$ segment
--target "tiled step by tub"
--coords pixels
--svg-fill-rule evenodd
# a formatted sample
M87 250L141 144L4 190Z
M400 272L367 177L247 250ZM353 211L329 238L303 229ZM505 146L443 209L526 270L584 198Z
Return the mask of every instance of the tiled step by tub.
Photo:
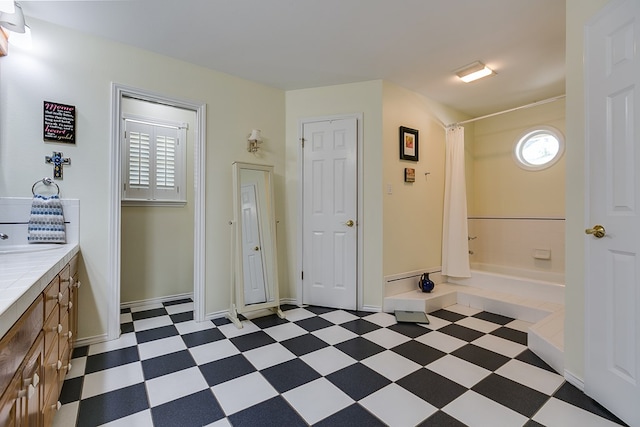
M385 297L384 302L384 312L393 312L397 310L412 311L422 311L429 313L456 304L463 305L533 323L528 332L528 347L560 374L564 373L563 354L563 336L564 308L562 304L538 300L470 286L446 283L439 283L431 293L424 293L418 290L414 290Z

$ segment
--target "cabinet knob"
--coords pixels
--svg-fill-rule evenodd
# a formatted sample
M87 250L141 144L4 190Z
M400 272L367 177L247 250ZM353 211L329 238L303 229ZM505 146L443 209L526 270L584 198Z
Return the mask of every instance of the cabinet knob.
M18 398L22 398L26 397L27 399L31 399L35 393L35 387L31 384L29 384L26 388L19 391L18 394Z
M35 372L32 378L25 378L23 382L24 386L27 387L28 385L32 385L35 387L37 387L40 382L40 379L38 374L36 373Z
M51 405L50 408L53 410L58 411L61 407L62 405L60 401L57 401L56 404Z
M57 328L56 329L58 334L61 334L63 330L63 328L62 324L58 324Z
M80 281L76 281L75 283L75 287L78 288L81 286L81 282Z
M62 361L58 360L57 362L51 365L51 367L57 370L60 370L62 366Z
M58 295L57 299L59 303L60 302L63 300L63 294L59 292Z

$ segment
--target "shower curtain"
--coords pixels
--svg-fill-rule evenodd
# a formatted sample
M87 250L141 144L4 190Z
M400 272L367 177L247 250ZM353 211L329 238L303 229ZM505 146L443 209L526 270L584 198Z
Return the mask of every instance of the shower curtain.
M442 260L442 274L455 277L470 277L467 214L465 170L464 128L461 126L451 126L446 129L446 149L445 182L443 219Z

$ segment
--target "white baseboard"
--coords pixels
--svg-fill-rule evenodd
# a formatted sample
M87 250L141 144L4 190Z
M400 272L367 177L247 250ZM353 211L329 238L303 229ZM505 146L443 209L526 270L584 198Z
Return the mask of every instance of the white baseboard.
M120 308L133 308L147 305L158 304L162 304L163 302L167 302L176 300L189 298L193 300L193 294L191 291L190 293L178 294L174 295L148 299L121 303Z
M215 319L227 317L225 316L229 314L229 310L222 310L214 312L205 314L205 321L210 320L208 321Z
M378 306L367 305L363 305L361 311L370 312L380 312L382 311L382 307Z
M108 341L108 337L106 333L104 334L98 335L96 336L83 338L81 339L77 339L74 346L75 348L82 347L94 344L96 344Z
M581 391L584 392L585 387L584 382L583 380L579 378L569 371L565 369L564 372L564 376L565 380L577 388Z

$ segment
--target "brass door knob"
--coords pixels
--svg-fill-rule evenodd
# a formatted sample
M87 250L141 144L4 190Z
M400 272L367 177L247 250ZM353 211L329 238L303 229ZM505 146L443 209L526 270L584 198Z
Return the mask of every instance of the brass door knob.
M354 221L352 220L348 220L345 224L349 227L353 227L354 225Z
M594 235L597 238L601 238L605 236L606 232L605 228L601 225L596 225L592 228L585 229L585 233Z

